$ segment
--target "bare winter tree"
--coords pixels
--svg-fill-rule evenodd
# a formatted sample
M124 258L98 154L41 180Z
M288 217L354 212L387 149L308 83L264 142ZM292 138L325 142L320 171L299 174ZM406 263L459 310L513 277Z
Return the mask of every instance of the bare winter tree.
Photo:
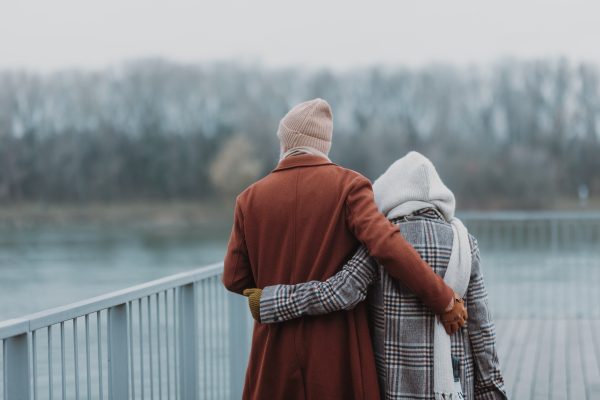
M419 69L389 68L365 68L342 73L330 71L270 70L247 65L223 64L181 65L161 60L139 60L101 71L65 71L44 75L20 71L0 71L0 202L77 202L184 199L206 199L215 196L233 196L275 168L279 148L275 134L279 120L294 104L317 97L326 98L334 111L334 144L330 155L334 161L374 179L395 160L414 149L433 159L446 183L455 191L463 208L523 208L550 207L557 199L574 197L580 184L588 185L591 196L600 196L600 73L597 65L570 65L566 60L504 61L487 68L457 68L437 65ZM232 133L244 131L244 140Z

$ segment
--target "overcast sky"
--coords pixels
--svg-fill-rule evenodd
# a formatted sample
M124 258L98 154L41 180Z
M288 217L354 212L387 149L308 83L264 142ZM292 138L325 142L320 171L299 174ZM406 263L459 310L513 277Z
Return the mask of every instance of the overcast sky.
M299 65L317 67L347 68L372 64L417 66L433 62L459 64L485 64L504 57L524 59L565 56L574 61L591 61L600 65L600 2L593 0L503 0L387 1L371 0L358 2L317 0L291 1L279 0L141 1L119 0L86 1L78 0L5 1L0 7L0 68L25 67L29 69L47 71L68 67L98 68L136 58L157 56L185 62L213 60L242 60L273 66Z

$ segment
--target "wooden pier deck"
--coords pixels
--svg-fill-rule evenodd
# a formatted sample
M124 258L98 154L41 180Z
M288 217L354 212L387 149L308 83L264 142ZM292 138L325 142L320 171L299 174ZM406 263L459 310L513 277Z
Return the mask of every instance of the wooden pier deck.
M600 400L600 319L581 319L496 319L498 355L507 390L508 399L515 400Z

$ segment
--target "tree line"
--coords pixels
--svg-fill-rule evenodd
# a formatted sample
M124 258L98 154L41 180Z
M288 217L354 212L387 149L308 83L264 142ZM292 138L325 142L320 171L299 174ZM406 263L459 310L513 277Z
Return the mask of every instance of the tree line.
M279 121L292 106L318 96L330 102L335 120L331 160L375 180L396 159L415 149L433 160L444 182L455 192L461 209L530 208L552 207L557 198L575 198L579 185L586 184L592 196L600 194L600 71L596 65L574 65L565 60L503 61L487 67L458 68L445 65L433 65L416 69L372 67L345 71L288 69L275 69L231 63L179 64L159 59L145 59L101 70L67 70L44 74L21 70L0 71L0 202L95 202L189 200L233 197L250 184L268 174L278 164L279 144L276 134Z

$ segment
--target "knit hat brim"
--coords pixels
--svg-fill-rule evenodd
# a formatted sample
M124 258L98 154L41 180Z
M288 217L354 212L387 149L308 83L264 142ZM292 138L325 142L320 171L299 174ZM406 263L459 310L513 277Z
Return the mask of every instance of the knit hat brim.
M306 146L314 148L327 155L329 153L331 146L331 141L324 140L316 137L307 135L290 129L281 121L277 135L281 141L288 150L300 146Z
M328 103L322 99L318 98L313 100L302 103L292 108L280 122L277 134L282 143L288 150L298 147L304 146L313 148L327 155L331 147L331 143L333 126L333 118L331 109Z

